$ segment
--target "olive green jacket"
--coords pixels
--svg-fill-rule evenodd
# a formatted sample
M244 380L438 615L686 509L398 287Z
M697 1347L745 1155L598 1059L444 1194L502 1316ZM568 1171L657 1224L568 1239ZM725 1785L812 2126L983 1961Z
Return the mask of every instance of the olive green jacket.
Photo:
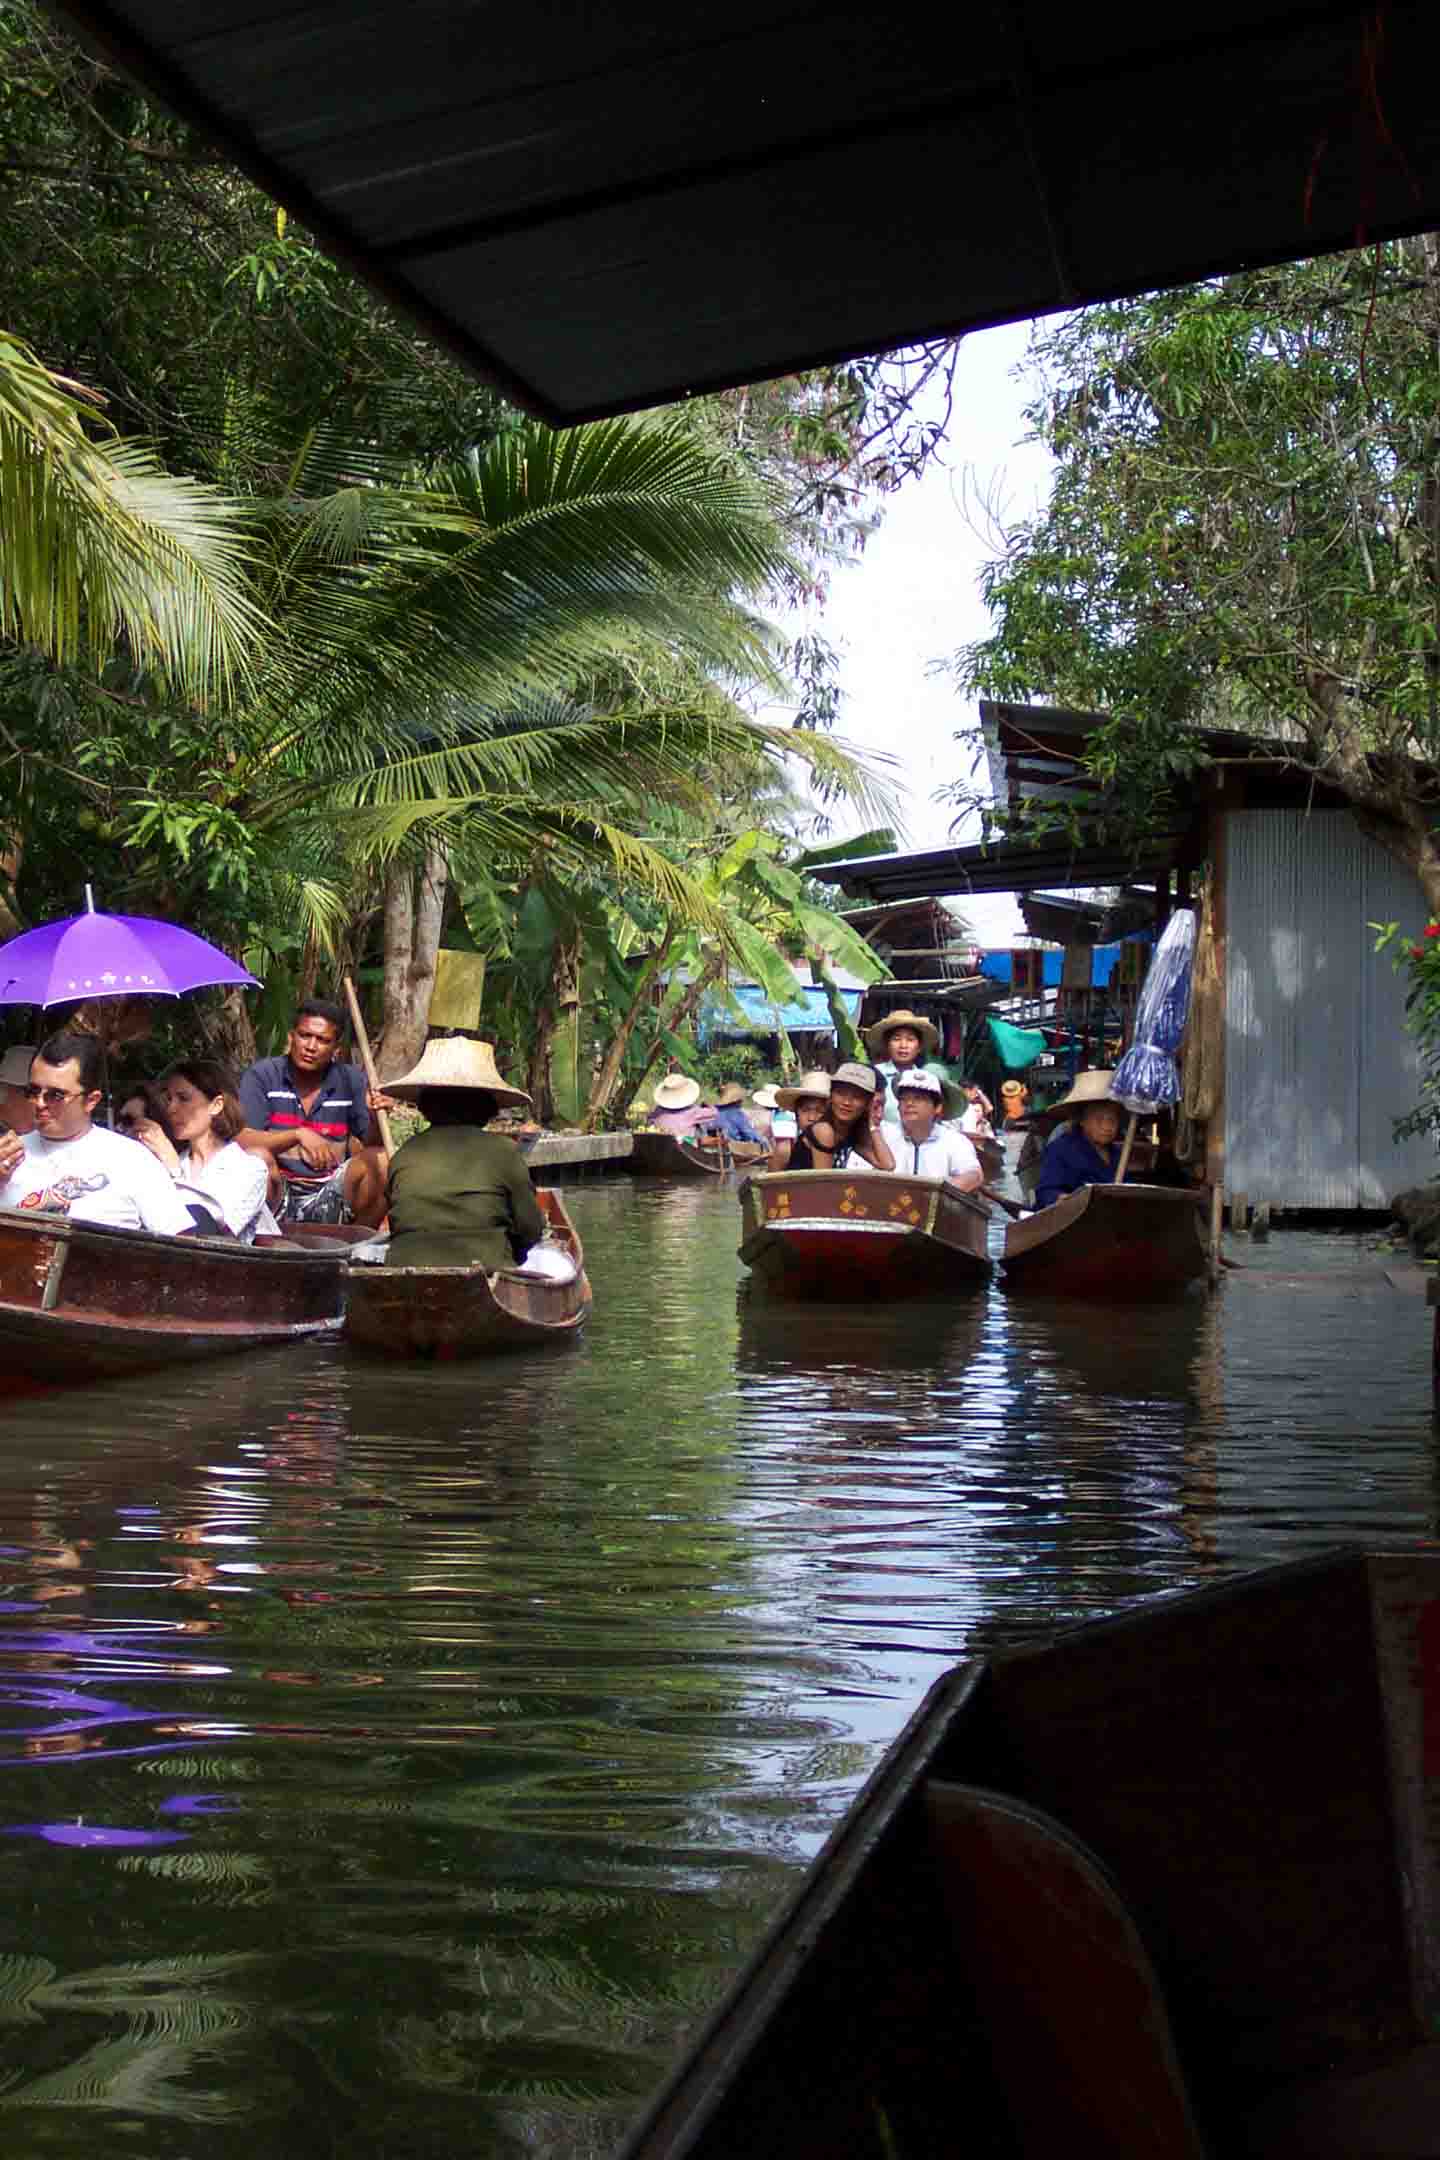
M388 1187L391 1240L387 1258L393 1266L482 1265L490 1269L516 1264L544 1233L544 1220L524 1161L514 1142L474 1126L432 1127L400 1147L391 1164Z

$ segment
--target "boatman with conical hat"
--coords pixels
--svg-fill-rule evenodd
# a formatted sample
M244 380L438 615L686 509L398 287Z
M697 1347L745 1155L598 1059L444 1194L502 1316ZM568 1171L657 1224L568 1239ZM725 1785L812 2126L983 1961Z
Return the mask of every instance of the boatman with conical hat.
M490 1270L520 1264L543 1237L545 1224L524 1158L512 1140L486 1129L502 1105L529 1104L528 1094L505 1083L497 1071L492 1044L455 1037L430 1041L415 1067L384 1087L385 1093L416 1104L430 1128L399 1147L390 1165L387 1194L391 1234L386 1263L417 1267L481 1265Z

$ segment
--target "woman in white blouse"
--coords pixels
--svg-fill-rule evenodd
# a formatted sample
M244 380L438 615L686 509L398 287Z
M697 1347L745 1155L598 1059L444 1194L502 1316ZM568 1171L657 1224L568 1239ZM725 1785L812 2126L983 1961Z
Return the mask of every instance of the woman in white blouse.
M174 1140L155 1121L141 1118L131 1127L135 1138L149 1148L174 1178L183 1198L192 1196L241 1242L252 1243L257 1234L276 1235L279 1229L267 1205L267 1169L265 1157L242 1148L233 1137L246 1125L231 1073L216 1060L196 1059L178 1061L163 1077L159 1084Z

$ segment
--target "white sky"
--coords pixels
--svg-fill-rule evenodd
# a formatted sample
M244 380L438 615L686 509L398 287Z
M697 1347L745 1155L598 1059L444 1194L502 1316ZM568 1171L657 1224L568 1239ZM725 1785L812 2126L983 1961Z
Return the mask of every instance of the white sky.
M945 460L886 500L883 522L858 562L837 572L814 624L842 654L842 702L836 737L895 756L907 788L902 845L921 848L979 836L973 829L951 835L952 807L932 800L936 788L968 771L968 751L952 739L979 717L949 679L929 674L930 664L985 633L989 622L979 595L978 574L993 548L967 515L967 504L996 503L1009 521L1034 513L1048 489L1049 456L1036 444L1023 442L1025 391L1013 374L1027 347L1028 325L1012 325L969 336L961 346ZM959 907L982 944L1006 945L1025 931L1011 896L965 897Z

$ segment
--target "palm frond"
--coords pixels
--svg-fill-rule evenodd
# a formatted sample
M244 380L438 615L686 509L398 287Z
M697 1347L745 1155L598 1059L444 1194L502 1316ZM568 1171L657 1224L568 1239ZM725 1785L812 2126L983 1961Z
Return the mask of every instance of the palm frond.
M179 696L198 706L232 691L247 672L264 620L246 586L252 550L243 506L198 482L166 474L148 450L134 443L97 443L86 430L95 409L78 387L53 374L19 341L0 334L0 633L39 648L59 665L104 662L123 638L140 665L156 670Z

